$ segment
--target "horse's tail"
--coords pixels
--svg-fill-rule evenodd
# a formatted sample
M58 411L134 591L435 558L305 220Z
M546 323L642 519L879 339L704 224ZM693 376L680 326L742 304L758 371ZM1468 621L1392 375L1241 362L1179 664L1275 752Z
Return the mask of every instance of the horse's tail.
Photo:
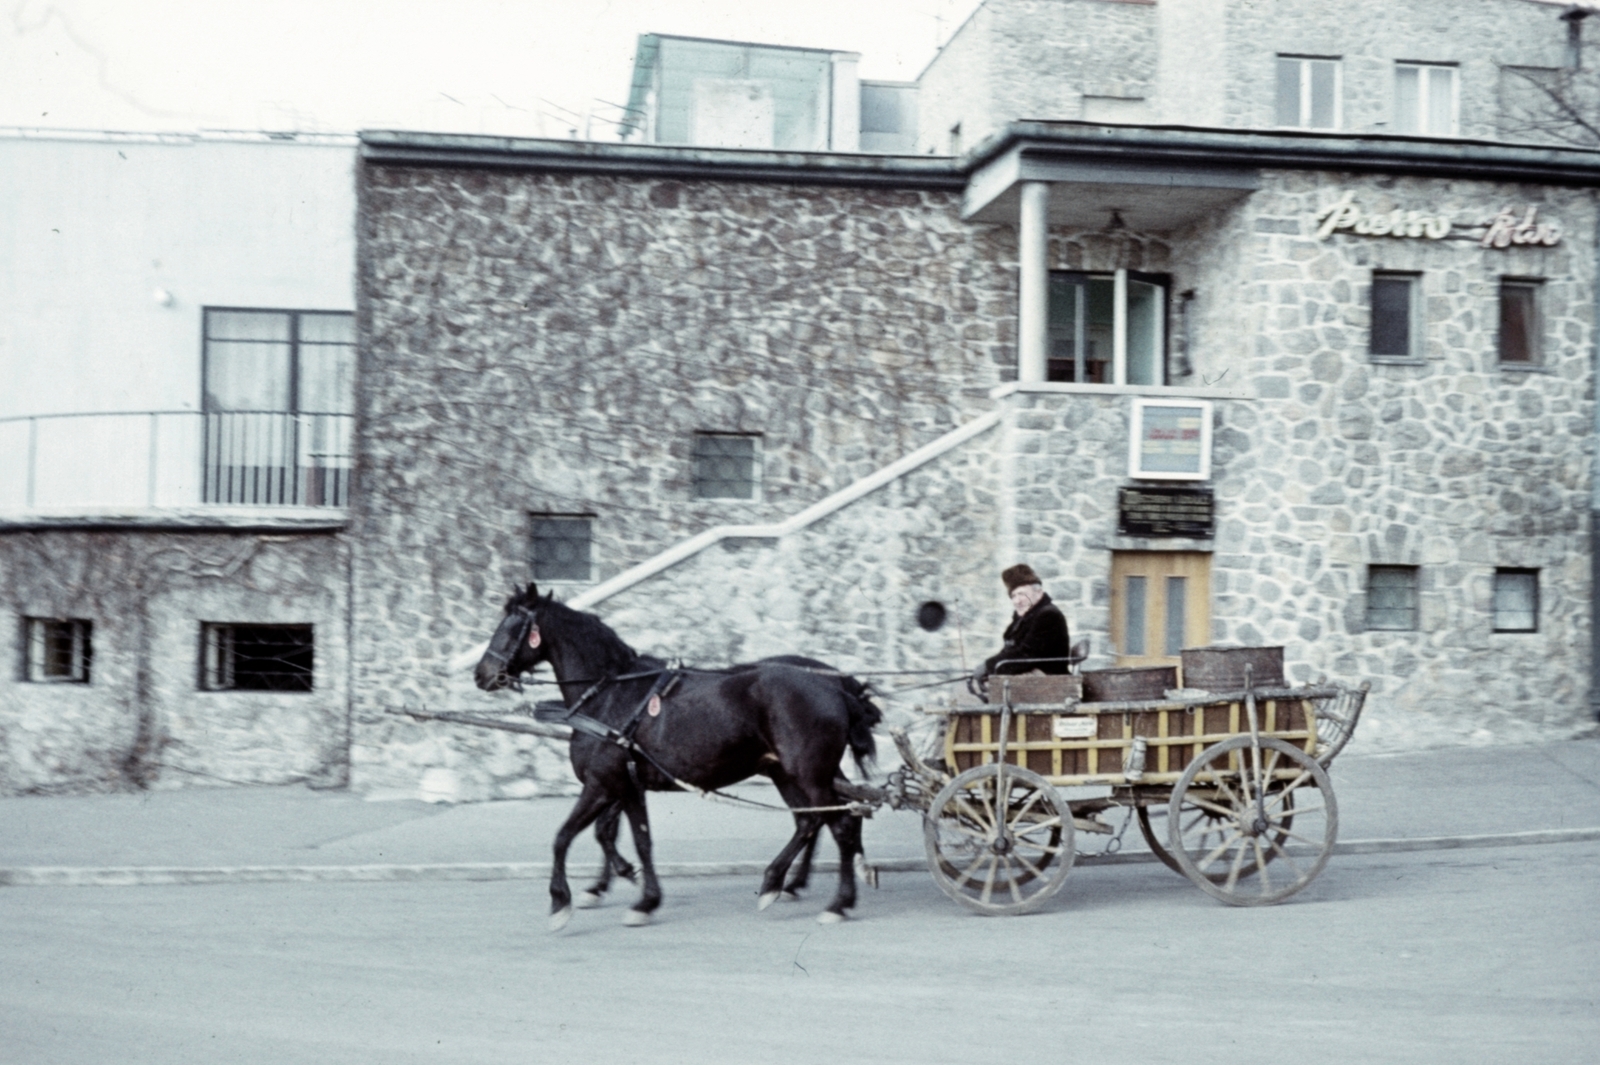
M850 749L859 769L864 775L868 773L868 765L875 759L876 747L873 728L883 720L882 710L872 701L870 688L858 679L848 675L841 675L840 681L848 712L848 725L847 738Z

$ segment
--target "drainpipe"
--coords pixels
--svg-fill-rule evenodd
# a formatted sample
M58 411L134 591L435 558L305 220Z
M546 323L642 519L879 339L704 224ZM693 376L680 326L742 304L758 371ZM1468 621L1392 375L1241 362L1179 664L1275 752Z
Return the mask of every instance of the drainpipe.
M1600 457L1591 453L1591 496L1590 551L1591 573L1591 683L1589 697L1591 712L1596 720L1600 720L1600 526L1600 477L1595 469ZM1600 442L1600 331L1592 325L1591 389L1595 403L1591 442ZM1591 201L1596 209L1593 256L1595 273L1593 277L1596 323L1600 323L1600 196Z

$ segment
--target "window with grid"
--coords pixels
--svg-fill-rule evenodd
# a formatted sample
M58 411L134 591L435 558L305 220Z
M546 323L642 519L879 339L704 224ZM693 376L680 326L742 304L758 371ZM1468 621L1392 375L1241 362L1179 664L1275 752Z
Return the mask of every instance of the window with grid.
M1394 100L1394 132L1444 137L1457 135L1457 95L1458 73L1455 65L1414 63L1397 63L1395 69Z
M1418 603L1418 568L1411 566L1375 566L1368 568L1366 629L1408 631L1417 629Z
M1276 122L1278 126L1315 129L1337 129L1339 125L1341 68L1339 59L1279 55L1277 62Z
M1504 278L1500 282L1498 349L1499 360L1503 363L1519 365L1537 365L1540 357L1539 293L1541 284L1536 280L1528 280Z
M559 581L588 581L592 579L592 517L582 516L534 515L532 519L531 540L531 567L534 580Z
M1493 593L1493 629L1497 632L1536 632L1538 628L1539 595L1537 570L1502 568L1495 571Z
M1369 350L1372 357L1379 360L1414 360L1420 357L1418 318L1419 294L1419 276L1408 274L1375 272L1371 282Z
M202 649L200 687L207 691L254 691L309 692L313 690L314 668L314 641L312 625L203 623L201 634Z
M759 486L758 437L751 435L697 433L694 440L693 453L693 480L695 497L705 499L754 499Z
M25 623L25 652L24 675L27 681L47 683L89 683L92 654L92 624L89 620L71 619L26 618Z

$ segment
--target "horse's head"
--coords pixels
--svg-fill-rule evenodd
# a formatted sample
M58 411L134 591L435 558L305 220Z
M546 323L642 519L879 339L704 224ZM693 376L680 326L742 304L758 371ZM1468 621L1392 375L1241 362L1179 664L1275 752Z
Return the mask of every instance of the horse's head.
M521 690L520 677L546 659L547 649L542 641L538 619L540 610L554 601L552 595L540 596L533 582L525 589L513 593L504 606L504 615L475 669L475 684L483 691L496 691L511 687Z

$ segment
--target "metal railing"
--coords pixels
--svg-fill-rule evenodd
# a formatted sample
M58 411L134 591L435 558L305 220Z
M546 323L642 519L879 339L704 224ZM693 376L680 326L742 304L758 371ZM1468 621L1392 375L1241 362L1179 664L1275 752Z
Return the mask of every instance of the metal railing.
M0 510L33 511L86 508L154 509L203 505L243 506L348 507L353 457L353 415L341 413L144 411L24 416L0 419Z

